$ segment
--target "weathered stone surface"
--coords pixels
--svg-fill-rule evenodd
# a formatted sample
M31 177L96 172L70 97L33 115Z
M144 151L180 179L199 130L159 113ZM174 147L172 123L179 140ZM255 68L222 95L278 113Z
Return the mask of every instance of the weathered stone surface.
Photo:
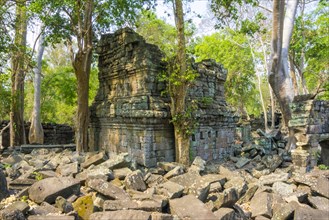
M73 209L72 203L68 202L66 199L61 196L58 196L55 201L55 207L57 207L60 211L64 213L68 213L74 210Z
M0 169L0 201L8 196L8 194L7 181L5 176L1 168Z
M258 186L257 185L253 185L253 186L248 187L248 189L244 195L239 199L238 203L241 204L248 202L249 202L254 195L258 188Z
M283 158L281 156L277 155L267 155L262 158L262 163L264 163L267 168L272 172L277 168L280 166L283 161Z
M218 199L216 200L214 204L215 208L219 208L224 207L232 208L234 204L238 201L239 198L237 189L233 188L227 188L229 189L225 189L223 192L218 194Z
M323 197L317 196L318 197L309 196L308 199L309 203L315 208L321 210L329 212L329 199L327 199Z
M76 175L76 179L80 180L83 184L88 178L101 178L107 180L112 179L114 178L112 173L108 167L102 166L96 166L90 169L85 170L81 172Z
M76 194L80 192L80 183L78 180L68 177L64 177L60 178L52 177L54 178L49 178L41 180L33 184L29 190L29 198L33 201L37 203L41 203L41 202L45 201L49 203L54 203L57 196L61 196L65 198L67 198L73 194Z
M293 193L296 188L296 186L292 184L288 184L283 182L275 182L272 187L272 188L274 192L279 194L285 197L286 197Z
M43 202L39 205L41 206L37 206L33 207L33 208L30 212L32 213L30 214L37 215L47 215L51 213L60 213L60 210L46 202Z
M11 216L12 214L16 215L16 214L20 215L20 213L26 214L26 213L29 209L30 208L28 204L25 202L20 201L16 201L0 212L2 216ZM14 217L13 219L15 219Z
M244 178L240 176L234 176L236 177L231 177L231 179L224 184L224 188L227 189L232 188L232 187L236 189L239 197L243 195L246 192L247 188L247 184Z
M233 209L229 208L221 208L214 212L214 216L215 214L217 218L219 220L230 220L234 219L235 215L235 213Z
M259 179L260 184L267 185L273 185L273 183L278 182L284 182L288 180L289 178L289 174L287 173L273 173L265 176L261 176Z
M171 181L168 181L164 183L157 186L156 189L156 193L159 194L163 195L169 198L170 199L179 198L182 194L184 190L184 187L176 183Z
M93 213L90 217L90 219L97 220L113 219L118 220L136 219L141 220L151 220L151 213L140 210L120 210L116 211L111 211L99 212Z
M54 219L59 220L75 220L75 217L74 216L60 215L50 215L36 216L32 215L34 216L30 216L29 215L28 220L56 220Z
M149 44L139 35L129 28L124 28L112 34L103 35L98 44L97 51L99 55L99 89L90 110L91 116L89 143L91 150L104 149L110 153L128 152L135 159L137 163L151 168L161 161L174 161L174 147L173 126L169 123L170 119L169 99L160 95L165 88L164 82L160 81L158 76L165 68L165 64L162 59L164 55L157 46ZM212 60L205 60L192 66L200 76L195 80L194 86L188 89L188 96L199 101L200 108L197 113L199 124L191 138L191 152L193 156L199 156L205 160L212 160L221 158L231 153L231 145L234 141L235 125L238 118L233 115L233 111L227 106L224 97L224 84L228 72L219 64ZM210 98L211 102L207 102Z
M263 215L263 216L271 218L272 216L272 194L265 192L260 192L262 193L255 194L253 198L251 199L250 204L250 208L252 213L252 217L260 216Z
M329 181L328 179L324 177L321 177L317 179L317 182L315 186L311 186L313 187L311 189L322 196L323 196L329 199Z
M19 210L9 210L8 212L4 212L0 213L2 215L0 216L2 220L26 220L26 219L23 213Z
M79 198L73 203L73 207L74 209L77 213L80 218L84 220L85 219L89 219L90 215L92 214L94 210L94 206L92 197L91 195L87 195Z
M127 189L131 189L135 190L142 191L146 190L147 187L146 186L142 172L139 170L137 170L127 175L124 181L124 184Z
M165 179L169 179L173 177L178 176L184 173L184 171L183 167L179 166L177 166L175 167L166 174L164 176Z
M86 181L86 185L91 188L100 193L106 196L110 199L129 200L130 198L127 192L126 192L122 189L102 179L90 179Z
M313 208L298 207L295 211L294 216L294 220L314 219L318 219L320 220L325 219L329 216L329 212L321 210L311 209Z
M243 167L250 162L250 159L244 157L240 157L242 158L239 158L235 165L235 166L239 169Z
M189 168L189 172L197 172L199 173L205 170L206 161L205 161L199 156L197 156L193 161L191 166Z
M105 202L104 200L103 209L104 211L108 211L125 210L132 209L136 210L138 206L137 202L136 201L128 200L106 200Z
M175 199L169 201L170 209L171 214L176 215L177 215L179 219L217 219L217 218L206 206L206 205L192 195L188 195L181 198Z
M63 177L69 176L73 176L78 173L79 169L78 171L78 162L73 162L75 163L63 164L59 165L56 170L56 174L57 173L61 176L65 176Z
M173 220L174 218L173 216L169 214L156 212L152 212L151 217L152 220Z
M291 219L291 218L293 215L294 210L295 210L293 206L292 206L288 203L276 203L274 204L273 205L273 215L272 220L284 220Z
M84 168L87 168L92 165L97 165L107 160L107 156L106 156L105 152L101 152L97 154L92 156L92 157L86 159L84 163L83 163L80 165Z
M119 179L120 180L124 180L128 174L132 173L132 170L127 167L122 168L113 170L113 173L114 177Z
M148 186L149 187L155 187L160 184L164 182L165 182L165 180L163 176L161 175L154 174L148 173L144 178L145 182Z

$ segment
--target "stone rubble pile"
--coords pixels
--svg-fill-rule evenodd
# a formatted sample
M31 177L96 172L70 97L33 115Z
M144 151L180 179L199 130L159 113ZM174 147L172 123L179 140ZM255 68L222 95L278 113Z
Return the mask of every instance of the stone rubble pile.
M329 171L315 169L311 172L302 175L293 172L292 164L283 167L275 165L262 169L256 169L264 163L253 161L239 169L230 161L221 164L207 163L198 156L189 168L173 162L159 162L156 168L138 167L137 163L125 153L108 158L104 152L92 153L79 153L68 150L60 151L45 149L37 149L28 154L14 152L5 158L1 158L0 181L0 219L35 220L60 219L64 220L85 219L145 219L152 220L189 219L216 219L220 220L237 219L314 219L322 219L329 216Z

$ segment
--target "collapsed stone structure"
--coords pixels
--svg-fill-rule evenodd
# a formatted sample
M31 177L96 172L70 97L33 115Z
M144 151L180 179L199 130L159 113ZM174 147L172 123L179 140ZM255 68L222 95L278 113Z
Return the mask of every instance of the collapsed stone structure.
M71 126L64 124L46 123L42 123L42 125L44 132L44 143L45 145L56 144L69 144L74 143L74 130ZM7 128L3 133L1 137L0 138L0 147L6 148L9 147L10 133L9 128ZM26 143L29 143L28 137L29 133L30 126L30 122L26 122L25 125ZM0 121L0 130L2 130L9 122L10 121Z
M321 147L321 159L323 164L329 167L329 102L321 100L310 100L305 96L297 96L294 101L291 105L292 114L292 118L289 122L289 127L293 128L297 142L297 148L292 151L292 159L295 166L302 167L307 167L311 168L316 165L318 148Z
M91 109L91 120L89 134L89 144L90 150L104 150L110 153L115 153L127 152L135 158L138 163L147 166L155 166L158 161L173 161L175 156L173 127L170 123L169 97L161 96L165 88L165 84L159 80L159 76L165 69L165 64L162 60L163 54L157 46L146 43L142 37L129 28L125 28L114 33L102 36L97 51L99 55L99 89ZM234 117L233 113L226 104L224 97L224 83L226 79L226 72L221 65L209 60L193 65L200 75L189 91L189 100L193 99L199 103L200 108L196 114L196 118L199 124L195 133L191 138L191 157L199 156L207 160L217 159L226 154L232 153L230 147L234 140L235 122L238 118Z

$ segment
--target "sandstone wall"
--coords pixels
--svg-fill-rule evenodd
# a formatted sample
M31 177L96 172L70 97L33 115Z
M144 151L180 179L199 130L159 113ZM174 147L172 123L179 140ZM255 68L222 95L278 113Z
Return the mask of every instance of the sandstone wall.
M104 35L99 43L98 51L99 57L99 79L100 85L97 95L91 108L91 118L89 142L90 150L104 150L110 153L128 152L141 164L147 166L155 166L158 161L173 161L175 157L173 128L170 119L169 98L161 95L165 88L164 83L158 80L159 74L166 69L162 60L163 55L157 46L146 43L142 37L130 29L126 28L118 31L113 34ZM226 72L221 65L217 64L213 61L209 60L193 65L200 75L189 91L189 100L196 100L200 106L200 110L195 114L199 125L195 133L191 138L191 159L198 155L207 160L217 159L232 152L229 144L233 143L235 126L233 114L226 104L224 97L224 83L226 79Z
M74 132L73 128L67 125L61 124L48 123L44 123L42 124L44 131L44 144L67 144L74 143ZM9 137L10 133L9 128L3 133L2 140L2 146L4 147L8 147L9 145ZM29 122L25 124L25 129L27 139L25 143L29 143L28 138L30 124ZM0 121L0 130L5 127L8 123L8 121Z

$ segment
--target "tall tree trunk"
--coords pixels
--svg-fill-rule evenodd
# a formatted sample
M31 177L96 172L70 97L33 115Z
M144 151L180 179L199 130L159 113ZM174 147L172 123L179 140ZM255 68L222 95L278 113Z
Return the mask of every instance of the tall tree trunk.
M296 11L298 3L298 0L291 0L287 1L287 10L285 15L284 10L285 2L280 0L274 0L273 5L273 19L272 42L272 64L271 71L269 75L269 81L272 88L277 98L282 112L283 118L284 127L287 128L289 120L291 119L291 111L289 105L293 100L294 96L293 87L288 69L288 56L289 46L294 25ZM291 149L293 142L288 142L287 148ZM289 136L292 137L293 135L292 131L289 131Z
M268 123L267 110L265 104L261 87L261 76L259 72L257 67L256 66L256 59L253 51L252 46L249 40L248 41L251 53L253 60L254 66L258 81L258 88L261 102L262 110L263 108L264 120L264 124L265 132L269 132ZM265 64L266 66L266 63Z
M72 63L77 80L78 105L76 117L76 133L75 131L76 139L76 150L80 152L88 150L88 137L89 115L89 108L88 104L89 96L89 80L91 67L92 55L92 20L93 4L93 0L87 0L84 4L81 0L77 0L77 9L76 13L78 17L78 21L79 33L77 36L78 46L78 52L74 55L71 44ZM84 18L80 14L80 10L84 10Z
M270 130L276 129L275 128L275 102L272 88L270 84L268 82L269 91L270 95L271 109L271 123ZM259 38L262 48L263 53L264 67L266 73L269 73L269 70L267 62L267 56L265 48L263 41L261 37L259 37Z
M24 124L24 89L25 67L26 38L27 24L26 2L27 1L23 0L16 3L16 15L15 34L14 45L15 43L15 48L11 58L12 70L11 82L12 82L11 88L12 98L11 103L10 122L10 146L12 147L21 145L26 143L25 131Z
M75 63L76 69L75 67L75 72L77 79L78 86L77 90L78 98L78 105L76 119L76 150L80 152L83 151L87 151L88 149L87 142L88 144L88 136L89 114L89 108L88 104L89 96L89 80L91 60L91 52L90 55L90 59L86 56L82 55L79 59L77 56ZM83 69L83 66L88 67Z
M299 95L299 89L297 79L295 68L294 64L293 59L290 55L289 57L290 69L290 77L291 77L294 90L294 95Z
M31 124L29 132L29 141L30 143L34 143L43 144L44 142L44 135L43 128L41 122L41 115L40 117L41 111L41 78L42 64L42 60L44 49L44 36L42 32L42 27L38 44L37 61L37 66L34 70L34 101L32 114L31 119Z
M186 59L186 55L184 27L184 14L183 9L182 0L175 0L173 5L175 17L175 22L177 31L178 39L178 44L177 59L179 67L179 73L181 77L179 77L180 83L179 85L172 85L170 89L171 91L171 111L172 117L174 117L185 114L185 110L186 106L185 102L187 91L187 83L182 77L185 73L187 69ZM183 163L181 164L189 165L189 150L190 144L189 137L184 133L183 122L178 120L173 123L175 131L175 138L176 158L176 162Z

